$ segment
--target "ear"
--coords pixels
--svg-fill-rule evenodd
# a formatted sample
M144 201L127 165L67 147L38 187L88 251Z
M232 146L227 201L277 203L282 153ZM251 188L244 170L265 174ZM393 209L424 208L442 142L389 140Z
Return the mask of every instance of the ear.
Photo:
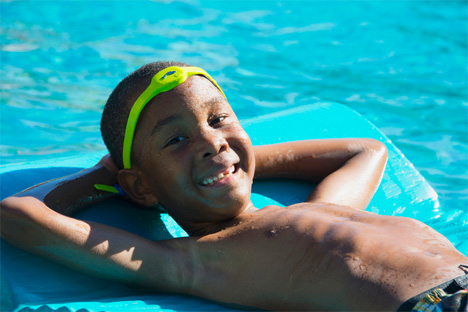
M137 169L123 169L119 171L118 176L119 183L122 188L125 192L133 200L139 204L145 206L151 206L155 204L158 200L156 196L152 192L149 183L141 171Z

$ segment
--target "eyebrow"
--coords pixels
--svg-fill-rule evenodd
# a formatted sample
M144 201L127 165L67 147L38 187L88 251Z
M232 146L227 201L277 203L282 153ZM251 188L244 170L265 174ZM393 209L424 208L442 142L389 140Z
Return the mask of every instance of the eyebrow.
M161 131L161 128L166 125L172 123L181 118L182 117L178 114L174 114L157 122L150 135L152 136L153 135L157 132Z
M225 98L222 96L218 96L214 97L205 102L205 105L210 106L220 103L227 102L226 98Z

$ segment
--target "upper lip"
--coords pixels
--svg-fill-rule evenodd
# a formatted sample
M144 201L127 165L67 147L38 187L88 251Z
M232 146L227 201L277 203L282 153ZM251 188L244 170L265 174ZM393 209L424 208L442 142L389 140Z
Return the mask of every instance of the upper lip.
M227 166L219 167L218 167L210 171L210 173L201 178L199 183L202 185L211 184L213 181L217 181L221 174L221 177L230 173L233 171L233 165L235 170L236 163L235 165L234 163Z
M222 159L214 157L207 163L207 167L202 167L202 172L204 172L199 179L199 184L204 186L203 182L218 176L221 174L228 174L233 166L237 166L239 162L239 157L223 157Z

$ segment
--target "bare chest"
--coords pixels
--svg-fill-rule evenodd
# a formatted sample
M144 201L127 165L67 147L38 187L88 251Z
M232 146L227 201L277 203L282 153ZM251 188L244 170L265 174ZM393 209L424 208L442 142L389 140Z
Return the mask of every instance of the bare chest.
M258 213L239 219L229 228L216 234L217 239L231 262L230 266L240 288L246 284L259 295L255 300L264 300L266 304L274 302L274 308L291 309L288 303L301 304L301 309L348 309L352 307L363 309L396 308L408 294L402 292L402 286L411 287L415 282L413 277L421 274L425 270L430 271L440 261L420 249L421 238L408 238L407 233L414 232L419 225L389 217L384 217L343 207L333 207L319 206L315 210L305 206L298 205L284 209L268 208ZM376 301L355 302L360 293L371 294ZM429 236L442 246L446 243L443 238L426 233L421 236ZM410 256L415 253L415 261L402 262L401 255ZM425 289L424 280L420 286ZM338 293L341 299L336 301Z

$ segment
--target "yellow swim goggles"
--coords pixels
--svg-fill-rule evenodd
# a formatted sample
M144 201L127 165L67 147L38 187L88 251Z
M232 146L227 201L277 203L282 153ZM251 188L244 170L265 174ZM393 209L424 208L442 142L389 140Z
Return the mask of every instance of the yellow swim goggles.
M197 75L202 75L211 81L220 91L225 98L225 94L216 82L207 72L200 68L196 67L183 67L171 66L157 73L152 79L150 84L147 88L138 98L133 105L129 115L126 127L123 145L123 165L125 169L131 169L131 153L133 140L136 127L140 114L149 101L155 97L158 93L166 92L185 82L190 76ZM99 184L94 184L96 189L114 193L125 194L119 185L110 186Z
M126 127L123 146L123 165L125 169L131 169L131 153L134 134L139 116L141 112L149 101L154 98L157 94L168 91L185 82L190 76L197 75L201 75L209 79L221 92L225 96L223 91L212 77L207 72L200 68L196 67L183 67L171 66L159 72L153 77L151 82L147 89L141 94L135 102L130 112Z

